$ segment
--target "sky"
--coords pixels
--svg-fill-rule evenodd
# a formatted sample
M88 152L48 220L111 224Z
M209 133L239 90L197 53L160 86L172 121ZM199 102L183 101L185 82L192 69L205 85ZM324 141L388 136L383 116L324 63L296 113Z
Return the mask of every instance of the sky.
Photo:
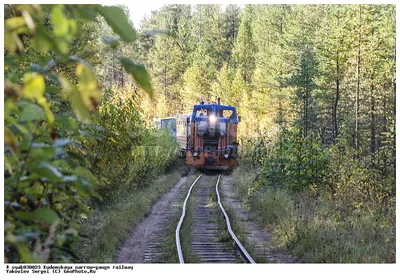
M125 3L128 7L130 11L130 18L134 24L137 30L140 26L140 22L144 17L145 15L149 16L151 15L151 11L156 10L160 8L167 3L163 2L159 2L141 1L140 3L136 2L137 3Z
M140 23L145 15L150 16L152 10L157 10L164 5L169 4L222 4L223 6L229 4L235 4L242 5L247 3L262 4L281 4L280 2L296 4L303 3L316 4L325 2L318 0L293 0L289 1L263 0L251 0L253 1L245 0L188 0L163 1L159 0L153 1L148 0L135 2L127 0L117 0L113 3L108 0L106 5L116 5L114 4L122 3L128 6L130 10L130 18L133 22L137 30L140 26ZM351 0L334 0L329 3L347 4L361 2L358 0L357 1ZM366 1L363 2L374 2L378 3L378 0ZM390 1L382 1L385 2L392 2Z
M186 0L164 1L160 0L152 1L148 0L135 2L128 0L117 0L114 2L110 2L110 0L106 0L107 5L114 5L120 3L122 3L128 6L130 10L130 17L134 24L137 30L140 26L140 22L145 15L150 15L152 10L156 10L167 4L220 4L224 5L231 4L235 4L242 5L247 3L260 4L280 4L284 3L299 4L303 3L312 4L322 4L326 1L318 0L273 0L251 0L253 1L245 0ZM375 0L330 0L329 3L344 4L355 4L359 3L372 4L377 4L381 1ZM382 3L396 3L397 1L390 0L388 1L383 0Z
M117 0L116 4L117 3L122 3L128 6L130 11L130 18L134 24L136 29L140 28L140 23L144 16L150 16L152 10L157 10L163 6L169 4L209 4L216 4L227 5L228 1L230 3L241 4L237 0L229 1L225 0L203 1L184 1L180 0L170 1L161 1L159 0L150 2L150 0L133 3L120 0ZM109 4L111 5L115 4L114 2ZM246 2L245 0L241 2Z

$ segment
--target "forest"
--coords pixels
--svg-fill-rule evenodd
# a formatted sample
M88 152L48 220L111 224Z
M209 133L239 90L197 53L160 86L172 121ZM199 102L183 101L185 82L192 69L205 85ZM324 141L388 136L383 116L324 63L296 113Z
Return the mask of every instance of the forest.
M179 149L171 135L153 128L154 118L167 117L189 112L201 97L210 103L220 96L222 103L236 106L241 119L238 131L240 154L239 163L233 172L235 187L247 207L259 217L259 223L273 230L276 243L290 250L305 262L396 262L396 183L395 109L396 88L396 5L175 5L166 5L142 20L140 28L135 29L129 19L129 10L126 6L72 5L4 5L4 162L5 262L111 262L118 245L136 220L132 218L117 235L113 230L117 225L111 213L127 194L146 192L153 177L175 168ZM102 213L105 222L93 232L86 225L97 219L95 212ZM89 232L97 235L98 244L87 241ZM134 206L145 212L138 199ZM100 252L109 254L109 258L99 257ZM156 198L146 196L150 203Z

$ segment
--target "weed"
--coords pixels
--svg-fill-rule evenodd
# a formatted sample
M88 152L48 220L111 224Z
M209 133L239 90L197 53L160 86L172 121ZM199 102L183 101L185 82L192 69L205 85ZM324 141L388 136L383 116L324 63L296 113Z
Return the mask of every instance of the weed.
M247 191L254 187L254 183L251 179L252 175L244 177L240 175L240 170L236 169L233 175L234 180L238 179L239 183L235 182L237 193L248 193L243 199L262 226L271 229L273 239L279 246L291 249L292 253L305 262L313 263L317 262L332 263L362 263L395 262L395 227L388 222L391 218L386 217L382 210L367 203L359 206L356 210L349 212L341 200L330 197L312 196L299 192L294 193L269 186L258 187L257 191L253 193Z
M225 231L223 232L222 232L217 240L218 241L223 243L228 242L232 242L233 240L229 232Z

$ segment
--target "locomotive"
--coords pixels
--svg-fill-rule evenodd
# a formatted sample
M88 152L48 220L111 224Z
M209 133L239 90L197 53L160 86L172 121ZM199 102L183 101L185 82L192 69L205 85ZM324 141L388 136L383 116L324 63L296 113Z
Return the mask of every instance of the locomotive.
M200 104L194 106L192 114L186 115L178 115L176 119L176 138L180 146L181 154L186 156L186 163L197 169L212 170L228 170L236 164L238 150L237 133L237 126L240 120L234 106L220 104L219 97L217 103L205 104L201 100Z
M197 169L208 170L226 170L231 168L236 164L238 152L237 131L237 126L240 121L240 116L238 116L234 106L220 104L220 99L218 97L217 103L205 104L201 99L199 104L194 106L191 114L179 114L175 117L162 118L154 120L155 127L159 129L168 129L176 139L179 145L180 153L180 157L186 157L186 163Z

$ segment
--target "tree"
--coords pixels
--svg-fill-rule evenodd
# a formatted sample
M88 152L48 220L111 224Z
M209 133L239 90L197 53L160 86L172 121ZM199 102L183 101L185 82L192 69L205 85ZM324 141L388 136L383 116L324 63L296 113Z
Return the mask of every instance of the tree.
M297 98L302 101L301 109L301 113L297 120L301 123L303 127L303 133L304 137L309 136L309 130L316 127L312 126L316 121L316 112L315 108L312 108L314 97L313 95L314 91L317 87L314 80L318 72L318 65L315 56L315 54L311 48L307 46L305 46L304 50L301 51L300 56L300 63L299 67L297 71L292 77L292 83L296 88Z
M232 54L234 62L235 69L240 69L242 75L246 83L251 83L251 77L255 68L255 55L256 51L255 46L253 40L251 21L253 10L253 5L246 5L245 9L243 13L237 37L234 46Z
M225 60L230 60L231 58L232 50L237 37L240 24L240 19L239 14L240 16L241 11L239 6L230 4L225 9L225 11L223 15L224 25L223 23L223 28L225 35L227 45L225 49Z
M91 25L82 22L95 20L96 16L102 16L121 39L115 40L129 42L136 40L136 34L123 11L117 7L105 7L98 5L5 5L5 91L5 110L4 114L5 150L4 156L5 178L4 190L5 216L5 262L66 262L74 260L73 244L78 237L78 231L73 225L76 217L89 212L87 202L90 197L99 197L99 193L96 189L102 182L102 177L93 171L82 144L91 141L84 137L90 122L96 119L95 115L101 102L102 93L93 69L87 61L96 61L82 45L87 41L89 47L96 43L85 37L92 33L87 30L97 30ZM146 69L125 57L120 57L119 61L143 89L151 95L152 90ZM80 53L89 60L75 56ZM83 23L82 28L78 28L77 23Z

